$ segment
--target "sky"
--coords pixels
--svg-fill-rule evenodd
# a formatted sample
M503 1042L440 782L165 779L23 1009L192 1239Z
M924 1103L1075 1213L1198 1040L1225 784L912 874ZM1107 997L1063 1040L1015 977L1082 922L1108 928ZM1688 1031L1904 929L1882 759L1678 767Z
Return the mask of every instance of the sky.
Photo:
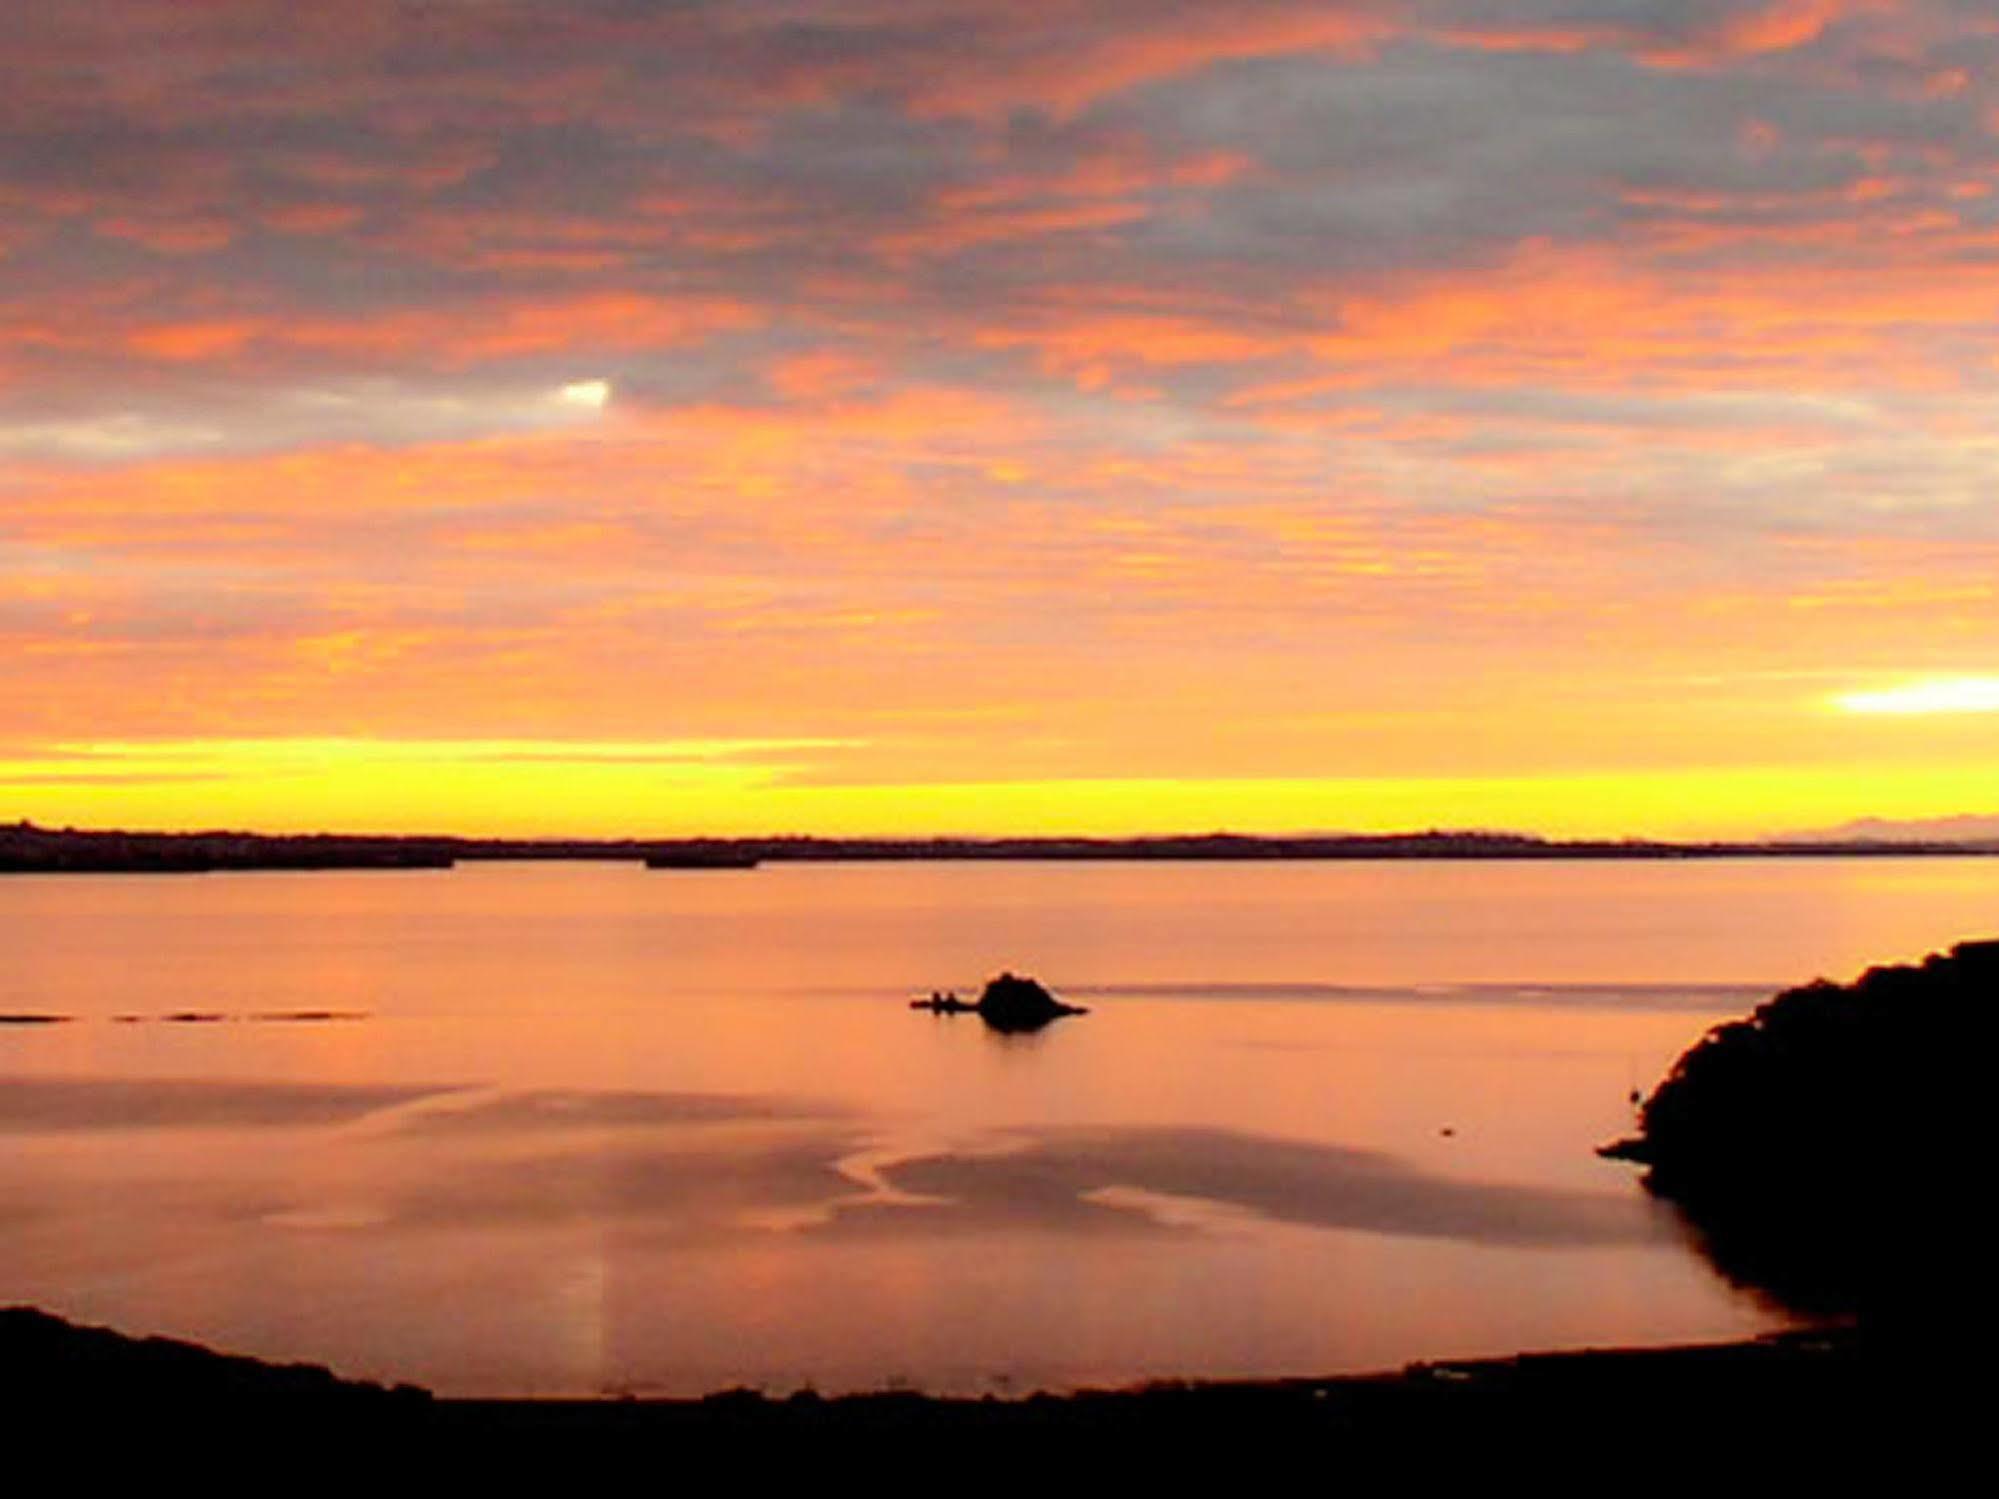
M1982 0L359 0L0 0L0 817L79 825L551 834L1289 831L1491 827L1567 835L1748 836L1844 821L1999 812L1999 14Z

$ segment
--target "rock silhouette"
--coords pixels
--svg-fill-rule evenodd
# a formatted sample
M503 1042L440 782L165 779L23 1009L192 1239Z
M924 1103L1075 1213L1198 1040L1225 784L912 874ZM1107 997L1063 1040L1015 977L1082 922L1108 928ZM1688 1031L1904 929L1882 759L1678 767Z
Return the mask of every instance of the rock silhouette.
M1005 971L987 983L977 1003L968 1003L957 998L955 994L934 992L928 999L913 1001L911 1007L939 1014L977 1013L992 1030L1013 1033L1036 1031L1065 1016L1085 1014L1087 1010L1060 1002L1037 981Z
M1854 1314L1883 1325L1912 1327L1949 1313L1949 1304L1979 1296L1986 1272L1975 1263L1983 1208L1985 1075L1999 1031L1999 941L1967 942L1915 965L1872 968L1849 986L1822 981L1780 993L1743 1020L1717 1027L1686 1053L1641 1107L1639 1135L1602 1148L1602 1154L1645 1164L1647 1188L1677 1205L1722 1273L1806 1314Z

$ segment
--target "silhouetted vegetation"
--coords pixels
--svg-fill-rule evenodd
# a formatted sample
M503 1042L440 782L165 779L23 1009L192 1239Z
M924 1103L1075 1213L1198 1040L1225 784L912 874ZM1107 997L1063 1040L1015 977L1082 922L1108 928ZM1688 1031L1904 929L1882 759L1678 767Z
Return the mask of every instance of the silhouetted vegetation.
M724 840L704 841L649 853L645 860L647 868L661 870L752 870L761 862L755 851Z
M1013 1034L1040 1030L1060 1017L1087 1014L1084 1008L1062 1003L1034 979L1003 972L987 983L977 1003L965 1003L954 994L933 993L928 999L913 1001L911 1007L939 1014L976 1013L992 1029Z
M377 1384L342 1380L320 1365L270 1363L251 1358L218 1354L195 1344L163 1338L133 1339L104 1329L78 1326L28 1307L0 1307L0 1388L10 1400L27 1397L52 1403L137 1401L188 1405L250 1399L335 1403L343 1411L427 1402L427 1392L405 1384L388 1390Z
M1782 1336L1744 1343L1632 1351L1594 1351L1415 1365L1391 1374L1246 1382L1170 1382L1122 1390L1004 1399L939 1398L911 1392L773 1397L748 1389L674 1400L456 1400L344 1381L315 1366L269 1364L161 1339L138 1340L15 1307L0 1311L0 1393L13 1413L80 1420L128 1434L136 1416L224 1423L233 1445L272 1427L343 1441L387 1431L502 1461L516 1461L522 1448L487 1446L494 1438L547 1437L568 1467L578 1459L574 1441L629 1438L682 1463L692 1455L726 1457L735 1471L755 1471L755 1455L793 1451L804 1464L821 1465L832 1451L878 1462L905 1460L918 1451L981 1464L1074 1451L1117 1456L1120 1473L1149 1462L1168 1467L1217 1456L1234 1466L1276 1440L1306 1452L1392 1461L1400 1476L1427 1470L1441 1442L1483 1465L1500 1453L1531 1458L1544 1471L1553 1453L1572 1457L1594 1445L1624 1461L1634 1419L1672 1422L1674 1450L1740 1457L1746 1443L1779 1445L1791 1467L1824 1447L1825 1434L1880 1420L1866 1347L1852 1335ZM226 1425L248 1408L262 1424L240 1432Z
M1999 1020L1999 942L1966 943L1917 965L1873 968L1849 986L1822 981L1783 992L1743 1020L1718 1027L1685 1054L1642 1106L1639 1136L1604 1148L1604 1154L1645 1163L1647 1187L1678 1205L1723 1273L1798 1310L1915 1325L1982 1288L1982 1269L1971 1259L1983 1206L1985 1081Z
M164 834L43 829L27 822L0 826L0 873L139 873L188 874L237 869L302 870L448 868L454 863L451 853L435 840L376 838L333 835L272 836L221 832Z
M0 826L0 873L187 873L235 869L445 868L468 861L638 861L657 869L749 869L761 864L925 861L1208 862L1383 860L1637 860L1766 857L1973 857L1999 855L1999 843L1797 842L1671 843L1643 840L1550 840L1498 831L1430 831L1404 834L1259 837L1223 833L1139 838L1009 838L831 839L800 836L674 839L477 839L441 836L263 835L236 832L142 833L46 829L25 822Z

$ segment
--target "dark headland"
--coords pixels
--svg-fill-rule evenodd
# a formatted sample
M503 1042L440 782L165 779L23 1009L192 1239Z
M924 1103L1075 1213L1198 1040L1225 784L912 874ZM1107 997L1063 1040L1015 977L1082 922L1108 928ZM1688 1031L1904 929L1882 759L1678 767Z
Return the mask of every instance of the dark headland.
M1873 967L1848 985L1819 981L1780 993L1743 1019L1718 1026L1685 1053L1640 1109L1638 1134L1603 1147L1602 1154L1643 1164L1647 1188L1679 1209L1716 1267L1733 1281L1804 1314L1860 1316L1878 1330L1901 1331L1945 1325L1988 1299L1990 1071L1999 1036L1999 941L1965 942L1916 964Z
M1375 835L1254 836L1227 833L1119 838L1052 837L982 838L824 838L808 836L662 839L518 839L415 835L277 835L224 831L162 833L45 828L26 821L0 825L0 873L194 873L227 870L436 869L478 861L611 861L640 863L659 870L744 870L777 863L979 862L1209 862L1418 860L1508 861L1557 860L1698 860L1755 858L1975 857L1999 855L1999 841L1804 840L1705 842L1642 840L1557 840L1504 832L1438 831Z

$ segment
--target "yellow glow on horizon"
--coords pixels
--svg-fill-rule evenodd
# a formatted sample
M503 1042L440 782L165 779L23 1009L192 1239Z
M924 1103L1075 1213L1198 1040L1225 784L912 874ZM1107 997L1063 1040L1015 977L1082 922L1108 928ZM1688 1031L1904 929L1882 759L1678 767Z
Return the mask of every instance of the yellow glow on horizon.
M90 741L52 745L53 759L41 762L77 770L81 764L104 763L117 769L132 761L150 767L197 761L222 769L295 769L332 764L452 764L546 760L582 764L604 761L655 763L720 760L795 751L851 747L863 741L823 737L728 737L625 741L500 738L436 739L378 739L326 737ZM0 773L25 762L0 762Z
M1842 694L1832 699L1835 707L1852 714L1907 716L1999 712L1999 677L1967 677L1918 681L1891 688Z
M94 745L0 762L0 819L101 827L560 836L776 835L877 836L1134 835L1228 830L1248 833L1377 832L1477 828L1570 837L1754 838L1809 830L1863 816L1931 818L1999 804L1999 768L1986 761L1845 768L1778 766L1578 774L1249 779L1091 779L859 784L823 779L812 752L844 741L744 739L663 742L230 740Z

